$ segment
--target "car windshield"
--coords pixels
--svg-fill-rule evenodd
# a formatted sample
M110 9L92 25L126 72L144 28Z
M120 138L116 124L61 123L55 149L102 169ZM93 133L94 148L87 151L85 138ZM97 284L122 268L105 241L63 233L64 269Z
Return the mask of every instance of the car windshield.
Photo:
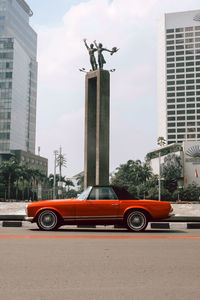
M88 195L90 192L92 188L93 187L89 187L81 193L77 198L79 200L86 200L88 196Z

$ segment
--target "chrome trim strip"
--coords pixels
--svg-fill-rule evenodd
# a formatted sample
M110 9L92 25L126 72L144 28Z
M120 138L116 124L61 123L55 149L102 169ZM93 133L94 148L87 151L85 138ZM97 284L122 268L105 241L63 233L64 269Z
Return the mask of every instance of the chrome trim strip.
M65 220L103 220L101 219L106 220L119 219L123 219L123 216L84 216L70 217L66 217L66 216L62 218Z

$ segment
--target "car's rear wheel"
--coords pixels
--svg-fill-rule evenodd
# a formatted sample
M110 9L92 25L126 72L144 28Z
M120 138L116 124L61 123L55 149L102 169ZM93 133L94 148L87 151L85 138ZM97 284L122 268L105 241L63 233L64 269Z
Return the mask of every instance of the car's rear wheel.
M126 218L126 226L128 230L137 232L142 231L144 231L148 224L148 220L147 215L143 212L138 210L134 210L134 211L129 212Z
M45 210L41 212L40 212L37 218L37 224L40 229L43 230L49 231L58 229L59 225L60 227L58 215L54 211L50 210Z

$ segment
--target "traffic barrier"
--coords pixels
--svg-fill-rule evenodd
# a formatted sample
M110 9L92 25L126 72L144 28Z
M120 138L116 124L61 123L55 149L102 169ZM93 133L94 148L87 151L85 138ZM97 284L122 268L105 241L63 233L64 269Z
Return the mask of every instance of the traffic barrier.
M3 227L22 227L22 222L20 221L3 221L2 224Z

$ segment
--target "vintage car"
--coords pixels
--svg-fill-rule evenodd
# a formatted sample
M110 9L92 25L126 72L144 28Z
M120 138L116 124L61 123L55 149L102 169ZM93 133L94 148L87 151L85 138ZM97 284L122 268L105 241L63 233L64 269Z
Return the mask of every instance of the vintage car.
M137 232L145 230L146 227L149 221L159 220L161 219L168 218L173 215L173 209L169 202L164 202L152 200L134 200L130 194L126 190L112 186L90 186L82 193L81 193L77 199L63 199L40 201L28 204L26 209L27 213L26 220L32 222L36 222L40 229L49 231L58 229L61 225L108 225L112 224L117 225L122 225L126 226L128 230Z

